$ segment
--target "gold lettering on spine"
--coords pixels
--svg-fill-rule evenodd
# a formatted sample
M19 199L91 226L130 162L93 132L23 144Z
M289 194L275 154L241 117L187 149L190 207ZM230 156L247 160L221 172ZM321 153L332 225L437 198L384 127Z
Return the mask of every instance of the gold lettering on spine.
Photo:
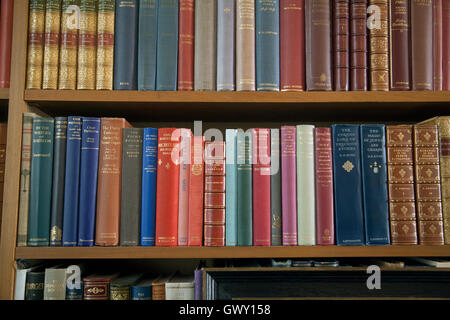
M113 76L114 54L114 38L115 16L115 0L99 0L98 14L97 37L98 37L97 52L96 88L98 90L113 90Z
M46 4L45 23L44 53L43 60L43 78L42 89L57 89L58 79L58 68L59 46L60 27L61 9L61 0L47 0Z
M77 89L88 89L92 90L95 89L96 79L96 58L97 54L96 50L97 26L97 12L96 7L97 1L91 0L81 0L80 5L80 21L78 59Z
M26 89L41 89L42 81L43 48L43 41L45 26L45 0L30 0L29 5L28 51L27 68L27 82Z
M76 12L68 10L70 6L78 5L78 0L63 0L61 16L61 38L59 56L59 64L58 89L63 90L72 90L76 89L77 73L78 38L78 29L72 27L71 23L76 20Z

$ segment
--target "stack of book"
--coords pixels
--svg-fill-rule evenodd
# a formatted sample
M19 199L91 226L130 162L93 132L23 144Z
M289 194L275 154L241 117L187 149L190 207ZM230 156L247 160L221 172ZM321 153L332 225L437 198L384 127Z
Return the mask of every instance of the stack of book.
M450 90L450 0L415 0L409 1L387 0L195 0L98 0L30 0L27 89L153 90L172 91L178 90L243 91L329 91Z
M13 17L14 11L14 0L0 0L0 88L9 88L10 86L11 55L12 43Z

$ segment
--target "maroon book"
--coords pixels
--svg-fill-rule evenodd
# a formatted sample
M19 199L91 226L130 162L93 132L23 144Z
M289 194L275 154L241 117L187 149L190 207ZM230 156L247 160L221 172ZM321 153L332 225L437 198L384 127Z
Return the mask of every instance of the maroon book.
M349 9L349 4L350 0L336 0L334 3L334 9L333 13L334 21L334 87L336 91L348 91L350 87L350 62L349 57L350 53L349 50L349 20L350 16Z
M350 9L351 21L350 33L351 33L350 45L351 55L350 53L351 79L351 91L364 91L368 90L368 48L367 39L368 35L367 28L367 0L352 0Z
M442 91L443 87L442 85L443 67L443 46L442 48L443 41L442 6L443 3L442 0L434 0L433 3L433 89L436 91Z
M13 18L13 14L14 0L1 0L0 19L0 88L10 88L10 76L11 56L12 38Z
M442 82L443 86L443 90L450 90L450 0L443 0L443 13L442 17L443 33L443 41L442 45L443 51L443 77Z
M194 88L194 41L195 19L195 9L194 0L180 0L179 5L179 40L178 44L179 48L178 61L178 91L192 91Z

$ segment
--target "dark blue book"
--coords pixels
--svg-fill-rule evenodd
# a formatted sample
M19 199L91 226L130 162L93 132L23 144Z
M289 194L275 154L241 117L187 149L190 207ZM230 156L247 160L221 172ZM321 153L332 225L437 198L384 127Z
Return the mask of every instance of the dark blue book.
M279 0L265 1L267 0L256 0L255 5L256 37L255 41L256 51L256 87L258 91L279 91L280 83L279 50Z
M138 29L138 22L139 4L138 0L132 0L126 1L120 0L116 0L115 25L114 52L114 90L137 90L137 75Z
M159 0L158 13L157 59L157 75L156 84L157 90L164 91L173 91L177 90L178 48L178 8L179 6L178 1L170 0Z
M389 219L389 208L387 184L387 168L386 149L385 126L376 124L370 125L360 125L361 145L361 160L362 172L364 219L365 223L365 237L367 245L390 245Z
M77 246L78 226L79 185L80 162L81 144L82 118L77 116L68 116L67 129L66 158L65 176L64 199L63 233L63 246Z
M80 168L79 218L78 239L78 246L94 246L94 241L95 222L96 208L97 179L100 139L100 118L94 118L84 117L82 123L81 145Z
M141 237L140 242L141 246L155 246L156 211L156 189L157 167L157 156L158 134L158 129L154 128L144 128L143 136L142 159L142 186L141 209Z
M158 1L152 0L140 0L139 15L138 44L138 89L143 91L156 89L156 72L157 40L157 13Z
M144 278L132 286L131 287L131 300L152 300L152 285L155 280L156 280L156 276L155 278Z
M359 125L343 125L332 125L333 153L334 196L335 202L335 213L336 241L337 245L365 245L364 232L363 209L362 195L361 166L360 133Z

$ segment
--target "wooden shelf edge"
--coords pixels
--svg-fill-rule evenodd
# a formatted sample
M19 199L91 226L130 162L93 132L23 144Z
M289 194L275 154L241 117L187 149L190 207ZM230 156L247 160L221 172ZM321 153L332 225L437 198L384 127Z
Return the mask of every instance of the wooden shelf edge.
M364 257L450 257L450 245L438 246L372 246L350 247L333 246L265 247L87 247L38 247L17 247L15 253L15 259L189 259L261 258L291 258Z
M0 88L0 100L9 100L9 88Z

